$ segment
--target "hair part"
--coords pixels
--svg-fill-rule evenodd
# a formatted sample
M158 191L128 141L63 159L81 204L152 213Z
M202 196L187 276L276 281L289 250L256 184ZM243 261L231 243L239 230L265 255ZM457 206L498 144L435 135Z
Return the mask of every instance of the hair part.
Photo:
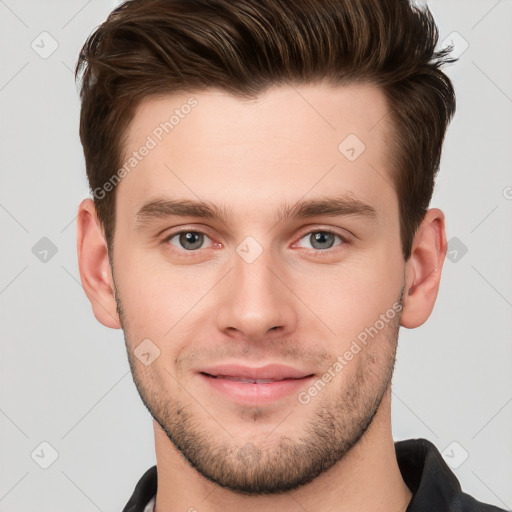
M405 260L409 259L414 235L428 208L440 162L442 146L447 126L455 112L455 95L451 81L440 69L443 64L458 60L448 56L451 48L436 50L438 31L430 9L411 5L408 0L128 0L111 12L106 21L89 36L80 53L75 72L75 79L81 74L81 96L80 134L91 193L106 183L122 164L128 128L141 101L149 97L215 88L242 99L254 99L273 85L329 83L335 85L370 83L380 88L387 99L391 163L389 171L398 197L402 251ZM95 205L111 254L115 227L115 188L100 198L94 196Z

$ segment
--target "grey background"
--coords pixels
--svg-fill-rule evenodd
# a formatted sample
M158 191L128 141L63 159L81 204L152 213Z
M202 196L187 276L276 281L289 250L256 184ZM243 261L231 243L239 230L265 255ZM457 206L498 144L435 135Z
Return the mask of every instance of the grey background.
M121 511L142 473L155 463L152 422L138 395L129 370L121 331L106 329L96 321L80 284L76 258L75 219L79 201L88 195L82 151L78 136L79 101L72 72L81 46L89 34L118 2L102 0L0 0L0 132L1 150L0 227L2 237L0 259L0 511ZM483 501L508 509L512 507L512 236L512 63L512 0L438 1L428 2L440 27L441 41L454 39L461 61L445 69L455 83L459 109L448 131L438 182L432 205L445 211L451 259L446 261L438 301L429 322L415 330L402 329L393 389L393 432L395 440L417 437L429 438L445 455L466 492ZM52 449L59 455L46 470L40 466L52 462ZM58 46L51 55L40 55L51 50L55 40Z

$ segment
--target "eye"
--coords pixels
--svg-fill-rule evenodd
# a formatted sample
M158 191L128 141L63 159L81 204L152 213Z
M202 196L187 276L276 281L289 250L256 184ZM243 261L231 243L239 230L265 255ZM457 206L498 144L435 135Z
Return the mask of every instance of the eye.
M345 243L345 239L336 233L330 231L322 230L313 231L304 236L300 240L305 240L309 243L309 247L306 244L306 248L309 248L320 251L332 248L334 245L336 237L341 241L341 244Z
M208 236L201 232L189 230L185 230L180 232L174 233L168 236L164 241L169 243L175 247L189 251L193 251L201 248L205 240L210 238Z

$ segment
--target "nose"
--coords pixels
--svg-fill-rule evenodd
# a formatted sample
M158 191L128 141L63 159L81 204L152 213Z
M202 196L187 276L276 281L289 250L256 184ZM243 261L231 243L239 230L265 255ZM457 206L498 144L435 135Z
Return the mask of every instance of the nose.
M220 331L232 337L237 337L255 341L261 341L266 337L275 335L284 336L296 330L298 318L298 303L289 284L290 278L283 263L278 263L277 258L272 255L270 250L265 250L255 261L249 262L237 254L234 255L232 269L223 281L217 304L217 325Z

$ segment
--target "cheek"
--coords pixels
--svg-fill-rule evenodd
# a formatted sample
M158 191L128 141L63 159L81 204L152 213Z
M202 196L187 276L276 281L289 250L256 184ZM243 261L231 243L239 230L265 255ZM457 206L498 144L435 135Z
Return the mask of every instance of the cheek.
M359 333L372 326L379 320L381 314L393 316L397 306L396 302L399 297L402 283L403 267L396 264L397 260L386 256L383 250L382 255L377 252L355 258L346 265L328 267L308 276L303 275L292 287L314 314L315 318L308 314L309 321L305 325L306 331L314 325L318 325L318 319L325 323L333 333L340 350L340 344L349 344Z
M171 336L173 330L178 331L191 322L195 321L195 306L216 281L213 269L202 269L191 266L182 266L172 265L144 254L134 253L115 263L117 291L123 307L124 316L132 336L153 338L158 341Z

